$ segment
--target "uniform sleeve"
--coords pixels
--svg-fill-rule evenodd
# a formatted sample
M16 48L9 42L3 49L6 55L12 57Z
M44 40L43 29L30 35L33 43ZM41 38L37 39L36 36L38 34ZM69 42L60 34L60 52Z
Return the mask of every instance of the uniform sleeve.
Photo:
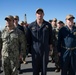
M50 27L49 25L50 29L49 27L49 43L50 45L53 44L53 36L52 27L49 23Z
M20 53L22 56L26 55L26 51L27 45L26 37L23 32L20 32L19 37L20 48L21 50L20 49Z
M0 53L1 55L2 43L1 32L0 30Z
M27 44L28 52L31 53L31 46L32 40L30 27L27 27L26 32Z
M58 37L58 41L57 48L58 52L61 52L61 47L62 39L62 35L61 30L59 30Z

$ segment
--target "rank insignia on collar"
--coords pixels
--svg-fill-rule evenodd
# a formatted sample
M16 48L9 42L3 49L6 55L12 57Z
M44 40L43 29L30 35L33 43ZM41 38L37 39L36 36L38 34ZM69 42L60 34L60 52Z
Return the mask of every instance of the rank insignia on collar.
M48 28L48 25L46 25L46 28Z
M76 35L76 32L74 32L73 35Z

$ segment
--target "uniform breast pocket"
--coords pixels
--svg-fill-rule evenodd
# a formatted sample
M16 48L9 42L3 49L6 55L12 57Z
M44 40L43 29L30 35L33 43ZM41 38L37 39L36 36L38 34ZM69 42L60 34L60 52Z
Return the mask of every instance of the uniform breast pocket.
M2 40L3 42L8 40L9 35L4 34L6 35L2 34Z
M48 28L45 28L43 29L44 33L48 33L48 31L49 33Z
M11 42L12 41L17 41L18 39L18 35L17 34L14 34L10 35Z
M3 43L5 41L7 41L7 37L3 37L2 39Z
M43 31L43 35L45 38L49 38L49 32L48 28L44 28Z
M38 35L37 34L37 30L36 29L32 30L33 37L34 36Z

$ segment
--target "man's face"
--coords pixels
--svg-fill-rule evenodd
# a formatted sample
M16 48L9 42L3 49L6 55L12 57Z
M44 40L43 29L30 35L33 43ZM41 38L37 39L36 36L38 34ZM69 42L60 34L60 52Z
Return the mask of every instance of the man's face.
M52 21L52 26L57 26L57 22L56 21Z
M13 20L15 21L13 22L17 24L19 20L16 18Z
M74 24L74 19L72 18L68 19L66 19L66 24L70 26Z
M59 28L59 29L63 27L65 25L62 23L57 23L57 28Z
M38 11L36 14L36 18L39 20L43 19L44 13L42 11Z
M6 22L6 26L11 27L12 24L13 26L14 21L10 19L7 19Z

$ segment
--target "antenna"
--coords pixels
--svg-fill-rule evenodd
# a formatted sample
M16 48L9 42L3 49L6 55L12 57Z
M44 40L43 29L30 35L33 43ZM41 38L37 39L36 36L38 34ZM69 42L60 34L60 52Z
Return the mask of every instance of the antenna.
M24 16L24 22L26 22L27 23L26 13Z

